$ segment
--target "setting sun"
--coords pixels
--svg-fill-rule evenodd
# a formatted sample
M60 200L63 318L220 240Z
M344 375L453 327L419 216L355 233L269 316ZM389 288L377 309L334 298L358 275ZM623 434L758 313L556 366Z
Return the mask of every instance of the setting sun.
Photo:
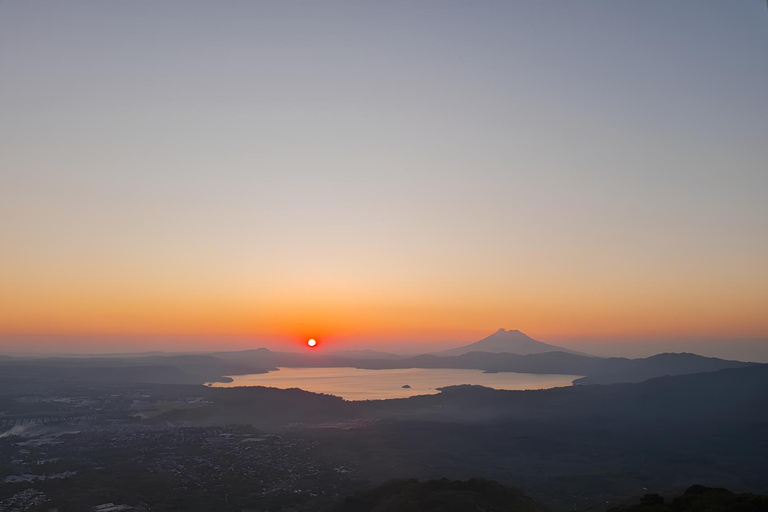
M768 148L768 0L518 1L169 0L121 2L0 0L0 354L0 511L195 512L287 511L366 512L485 510L499 512L768 512Z

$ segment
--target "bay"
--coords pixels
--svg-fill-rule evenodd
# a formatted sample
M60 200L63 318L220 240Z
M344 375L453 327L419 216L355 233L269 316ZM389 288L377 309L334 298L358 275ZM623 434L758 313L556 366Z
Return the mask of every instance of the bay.
M336 395L348 400L366 400L404 398L417 395L434 394L439 392L438 388L461 384L480 385L496 389L513 390L533 390L567 386L571 386L573 380L581 377L576 375L533 374L508 372L496 373L485 373L481 370L463 369L394 369L374 370L345 367L317 368L289 368L285 367L269 373L230 376L234 381L226 383L211 383L215 387L264 386L284 389L297 388L312 392Z

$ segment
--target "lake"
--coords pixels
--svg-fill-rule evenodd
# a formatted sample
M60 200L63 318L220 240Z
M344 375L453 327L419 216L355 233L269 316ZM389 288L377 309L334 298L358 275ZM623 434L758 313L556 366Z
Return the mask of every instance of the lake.
M437 388L465 384L480 385L496 389L513 390L533 390L567 386L571 386L573 380L581 377L573 375L533 374L508 372L500 373L484 373L480 370L462 369L395 369L373 370L344 367L330 368L281 368L277 371L267 373L230 376L234 382L226 383L212 383L216 387L265 386L285 389L298 388L308 391L339 396L347 400L359 400L404 398L417 395L434 394L439 392ZM411 388L402 388L407 384Z

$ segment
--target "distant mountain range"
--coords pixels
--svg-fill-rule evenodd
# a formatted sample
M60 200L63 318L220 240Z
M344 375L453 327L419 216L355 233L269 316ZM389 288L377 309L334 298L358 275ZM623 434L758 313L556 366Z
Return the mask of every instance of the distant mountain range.
M190 384L231 380L227 376L270 372L280 367L352 367L366 369L474 369L489 372L509 372L582 376L574 380L574 384L607 384L640 382L659 377L718 371L723 369L747 367L756 364L700 356L688 353L667 353L639 359L603 358L586 355L534 340L519 331L501 330L475 343L442 352L408 357L372 350L277 352L263 348L236 352L218 352L206 354L149 355L126 357L14 358L0 358L0 366L5 374L18 377L36 375L50 379L61 378L97 382L132 382Z
M355 362L355 367L373 369L414 368L435 368L476 369L488 372L511 372L541 374L580 375L586 376L574 381L575 384L607 384L633 382L639 382L658 377L717 371L722 369L746 367L755 364L706 357L685 353L674 354L670 353L639 359L611 358L606 359L563 352L548 352L524 355L505 353L471 352L457 356L442 357L428 354L400 360L372 360Z
M740 368L754 365L756 363L748 363L701 356L696 354L686 353L663 353L640 359L612 358L598 360L599 364L582 378L574 381L575 384L598 384L631 383L641 382L657 377L682 375L717 371L729 368Z
M535 340L518 330L506 330L503 327L493 334L479 341L460 347L446 350L435 353L435 355L442 356L459 356L471 352L504 353L508 353L522 355L536 354L548 352L562 352L583 355L588 355L557 346L545 343Z

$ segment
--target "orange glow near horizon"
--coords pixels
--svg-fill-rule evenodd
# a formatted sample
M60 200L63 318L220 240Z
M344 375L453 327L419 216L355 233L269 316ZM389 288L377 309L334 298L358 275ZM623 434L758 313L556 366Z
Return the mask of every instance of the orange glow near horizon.
M151 348L161 339L164 347L174 349L194 347L215 349L219 346L246 348L267 345L288 348L306 346L309 339L323 339L331 347L340 348L363 344L393 351L410 343L470 342L481 338L501 327L520 330L541 341L581 338L619 342L623 339L678 337L739 337L762 336L768 331L759 296L738 301L696 297L696 289L669 291L657 300L651 294L626 296L553 295L537 294L532 290L508 295L499 292L481 297L467 289L453 297L431 294L419 297L411 294L408 303L399 303L393 298L328 293L321 305L271 294L269 299L257 297L224 300L221 295L206 293L195 296L155 296L102 291L69 296L53 294L36 297L21 292L0 298L0 348L14 339L47 340L51 346L60 346L62 350L80 338L79 344L101 349L112 339L130 340L137 349Z
M341 248L333 251L338 260L320 252L299 258L292 252L278 263L251 264L248 255L180 253L178 259L157 257L142 264L120 253L111 257L83 255L82 259L54 257L63 250L52 247L50 257L8 259L0 269L0 347L10 338L92 339L129 338L136 340L169 339L168 345L181 347L203 338L245 347L262 340L298 347L312 337L339 347L362 341L385 340L389 343L473 341L501 327L519 329L539 340L577 338L612 339L680 337L756 337L768 335L768 275L756 271L764 262L741 259L739 264L708 268L685 260L646 256L648 264L606 253L575 259L576 249L568 256L517 255L514 264L506 262L502 248L493 253L457 253L434 259L402 258L396 246L390 249L348 256Z

